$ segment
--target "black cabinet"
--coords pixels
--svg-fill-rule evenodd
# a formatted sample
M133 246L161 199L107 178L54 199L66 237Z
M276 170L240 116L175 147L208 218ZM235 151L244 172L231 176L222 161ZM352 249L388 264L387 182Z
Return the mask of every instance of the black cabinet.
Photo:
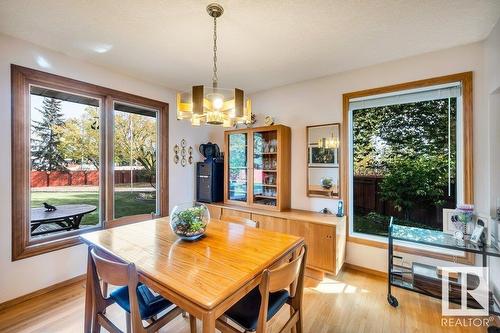
M197 163L196 176L196 200L200 202L213 203L223 201L223 190L224 164L222 160L210 160L212 161L200 162Z

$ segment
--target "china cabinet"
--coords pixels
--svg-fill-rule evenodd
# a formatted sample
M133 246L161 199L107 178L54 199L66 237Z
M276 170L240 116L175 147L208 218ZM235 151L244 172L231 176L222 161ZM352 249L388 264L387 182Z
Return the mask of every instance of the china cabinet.
M224 202L239 205L256 207L273 210L284 210L290 208L290 146L291 132L290 128L282 125L276 125L263 127L225 131L225 169Z

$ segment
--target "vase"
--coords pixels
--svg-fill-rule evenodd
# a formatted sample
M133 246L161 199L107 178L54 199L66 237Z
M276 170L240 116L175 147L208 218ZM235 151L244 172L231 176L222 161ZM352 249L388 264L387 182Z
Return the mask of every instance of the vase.
M198 239L204 235L210 219L210 214L208 209L204 204L193 202L189 202L187 203L183 203L178 205L173 208L170 214L170 226L173 232L182 239L185 240L192 241Z

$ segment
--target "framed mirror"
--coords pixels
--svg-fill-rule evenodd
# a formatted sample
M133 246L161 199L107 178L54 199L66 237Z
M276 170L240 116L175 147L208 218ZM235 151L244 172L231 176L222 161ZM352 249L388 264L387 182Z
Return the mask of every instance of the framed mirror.
M340 123L334 123L332 124L327 124L311 126L307 126L307 131L306 135L307 141L307 195L310 197L315 197L330 198L334 199L339 198L340 188Z

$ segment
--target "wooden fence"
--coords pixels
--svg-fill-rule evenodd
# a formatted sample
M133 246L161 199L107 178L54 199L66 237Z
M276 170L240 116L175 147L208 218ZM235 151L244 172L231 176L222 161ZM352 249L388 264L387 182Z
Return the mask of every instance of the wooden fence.
M395 209L393 203L382 199L380 193L380 184L383 180L383 176L354 176L353 185L353 207L356 214L364 215L373 212L386 216L393 216L397 218L404 218L404 213ZM442 227L442 209L429 204L428 202L416 202L414 207L411 212L411 220L432 226L438 227ZM442 196L445 203L444 208L456 208L456 196L453 192L450 197Z
M99 171L67 171L69 172L53 171L49 172L43 171L31 171L31 187L67 186L99 186ZM145 170L120 170L115 170L114 179L115 184L125 184L131 182L131 178L134 183L143 182L149 182L150 180Z

